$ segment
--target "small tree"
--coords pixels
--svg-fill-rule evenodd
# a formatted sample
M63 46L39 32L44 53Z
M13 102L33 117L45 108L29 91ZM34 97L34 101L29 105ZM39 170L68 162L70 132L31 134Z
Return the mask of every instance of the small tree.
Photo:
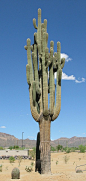
M3 150L3 147L0 147L0 150Z
M67 148L66 153L70 153L71 148Z
M63 148L63 146L61 145L57 145L59 146L56 146L57 151L64 149Z
M83 153L85 152L85 146L81 145L79 145L80 152Z
M12 163L16 160L15 159L12 155L9 159L10 163Z
M11 145L8 149L12 150L13 148Z
M51 146L51 151L54 151L52 152L56 151L56 148Z

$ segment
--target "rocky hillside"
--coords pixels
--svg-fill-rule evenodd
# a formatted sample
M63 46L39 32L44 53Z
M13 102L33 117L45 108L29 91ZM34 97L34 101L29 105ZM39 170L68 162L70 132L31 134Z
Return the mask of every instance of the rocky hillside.
M77 147L82 144L82 145L86 145L86 137L77 137L75 136L71 138L66 138L64 137L57 139L53 141L51 141L51 146L55 147L59 144L65 147L68 145L68 147ZM7 147L17 145L21 147L22 147L22 139L19 139L17 138L13 135L8 134L4 133L1 133L0 131L0 146L5 147ZM36 142L35 140L25 139L23 141L23 145L26 147L32 148L32 147L36 146Z

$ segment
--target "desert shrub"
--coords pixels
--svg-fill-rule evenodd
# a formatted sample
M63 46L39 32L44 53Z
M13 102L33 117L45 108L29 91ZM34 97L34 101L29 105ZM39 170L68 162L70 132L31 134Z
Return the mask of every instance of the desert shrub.
M14 144L13 149L18 149L20 147L16 145L15 146Z
M27 168L27 165L25 169L27 172L31 172L33 170L32 167L33 166L28 166Z
M69 158L67 155L64 157L64 160L65 164L68 162Z
M66 153L70 153L71 148L67 148L66 151Z
M35 165L33 164L35 163L31 162L31 166Z
M29 151L29 157L30 155L32 159L33 158L35 161L36 155L36 147L31 148L34 149Z
M3 147L0 147L0 150L3 150Z
M2 165L0 165L0 172L2 172Z
M19 167L22 160L22 156L18 156L18 157Z
M81 145L79 145L79 148L81 153L85 153L85 146Z
M75 147L74 146L75 150L79 150L79 148Z
M26 148L24 147L19 147L19 150L24 150Z
M54 151L52 152L56 151L56 148L51 146L51 151Z
M67 147L63 147L63 150L66 151L67 149Z
M63 146L62 145L58 145L57 147L56 145L56 150L58 151L63 149Z
M9 159L10 163L12 163L16 160L15 159L12 155Z
M12 150L13 148L11 145L8 149Z
M83 173L83 171L79 169L78 170L77 168L76 173Z
M56 161L56 166L58 163L58 161Z
M6 166L6 170L8 170L8 166Z
M75 152L75 148L73 146L70 151L73 152Z

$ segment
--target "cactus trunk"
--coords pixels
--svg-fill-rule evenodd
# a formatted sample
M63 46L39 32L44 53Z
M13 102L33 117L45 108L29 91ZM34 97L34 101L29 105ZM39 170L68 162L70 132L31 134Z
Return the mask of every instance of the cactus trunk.
M50 144L50 128L51 122L49 118L47 119L49 120L45 120L44 117L41 119L39 126L40 128L40 153L41 167L41 173L43 174L52 172L51 171L51 159Z

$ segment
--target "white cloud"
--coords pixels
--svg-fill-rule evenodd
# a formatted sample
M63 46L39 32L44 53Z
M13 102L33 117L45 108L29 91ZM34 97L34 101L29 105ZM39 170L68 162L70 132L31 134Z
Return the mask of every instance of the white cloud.
M81 133L84 134L86 133Z
M71 75L69 76L62 72L62 79L67 80L75 80L75 79L74 75Z
M70 58L67 54L63 53L61 53L61 58L65 58L66 63L67 62L72 60L72 58Z
M72 75L68 76L68 75L62 72L62 79L65 80L73 80L77 83L80 83L85 82L85 78L82 78L81 81L76 79L74 75ZM57 76L57 73L55 73L54 76L55 80Z
M1 126L0 128L7 128L5 126Z
M72 75L69 76L62 72L62 79L67 80L75 80L75 77ZM57 73L55 73L54 76L55 80L57 76Z
M85 82L85 78L81 78L83 79L81 81L77 80L75 80L76 83L80 83Z

